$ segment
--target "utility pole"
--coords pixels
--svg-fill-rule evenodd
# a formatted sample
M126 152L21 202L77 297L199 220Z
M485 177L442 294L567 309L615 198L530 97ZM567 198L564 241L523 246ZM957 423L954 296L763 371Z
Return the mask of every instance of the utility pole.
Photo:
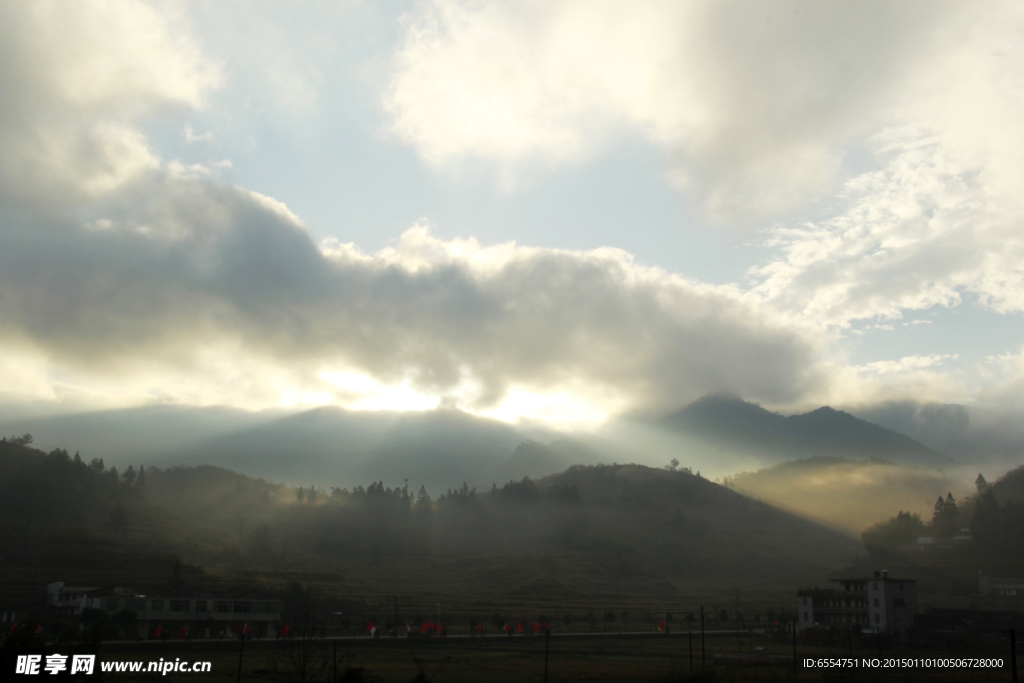
M550 632L550 628L545 630L545 653L544 676L544 682L548 683L549 680L548 675L549 642Z
M397 640L399 624L398 623L398 597L397 594L394 598L394 640Z
M796 679L798 666L797 653L797 641L798 619L798 615L793 622L793 638L792 642L793 654L793 674L794 680Z
M437 630L440 631L441 629L441 605L440 603L436 603L438 610L437 626Z
M704 609L702 605L700 608L701 630L701 643L702 665L702 670L706 669L705 635L704 618Z
M736 589L736 620L737 642L737 655L741 655L741 650L742 642L740 632L740 622L739 603L740 589L738 586Z
M241 679L242 667L243 656L244 650L245 634L241 632L240 637L240 647L238 667L237 674L237 682L240 683Z

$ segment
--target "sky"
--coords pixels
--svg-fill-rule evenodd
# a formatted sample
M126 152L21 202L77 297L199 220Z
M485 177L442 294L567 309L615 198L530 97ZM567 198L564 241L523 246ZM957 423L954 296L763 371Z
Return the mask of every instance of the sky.
M335 405L355 409L459 409L478 415L583 427L629 411L672 411L708 392L728 391L780 411L913 400L1024 409L1024 67L1024 5L1012 2L580 2L60 3L0 3L0 406L9 411L66 412L156 404L272 409Z

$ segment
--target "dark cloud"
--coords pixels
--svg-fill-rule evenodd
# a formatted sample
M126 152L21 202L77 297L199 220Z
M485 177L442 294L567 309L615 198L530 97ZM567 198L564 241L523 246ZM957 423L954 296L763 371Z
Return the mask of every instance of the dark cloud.
M409 231L395 250L365 256L349 246L323 251L294 217L274 201L209 179L153 173L80 221L7 216L0 228L1 328L6 335L21 335L59 365L111 369L144 366L154 358L188 374L191 354L206 343L226 340L300 376L335 367L360 370L386 384L406 380L427 394L456 395L474 409L493 406L511 386L528 386L540 391L591 386L617 393L628 404L678 404L710 390L729 390L769 402L784 402L800 395L811 381L812 348L792 331L776 325L726 291L691 283L657 270L640 268L617 250L577 253L502 245L488 248L440 242L421 227Z

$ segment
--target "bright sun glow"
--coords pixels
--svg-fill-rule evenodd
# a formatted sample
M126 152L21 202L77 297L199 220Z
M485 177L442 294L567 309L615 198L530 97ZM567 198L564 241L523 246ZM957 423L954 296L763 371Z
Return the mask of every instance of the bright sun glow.
M419 411L437 409L442 403L442 397L429 395L416 390L407 382L389 385L382 383L367 375L351 371L324 371L318 377L332 386L332 392L292 391L282 394L282 406L295 407L302 404L326 405L333 404L351 410ZM511 423L525 419L542 421L562 426L591 425L604 421L610 413L608 406L584 399L574 392L562 391L543 392L519 388L512 388L498 406L484 409L473 408L470 398L474 393L472 383L467 383L456 394L451 404L467 413Z
M426 395L413 389L407 382L391 386L383 384L364 374L348 371L338 372L328 371L320 373L319 377L336 389L333 400L327 401L336 403L347 409L356 410L374 410L417 411L429 410L437 408L441 398Z
M487 410L479 411L479 415L511 423L523 418L567 425L576 424L582 425L600 423L607 418L608 412L594 404L566 392L541 393L520 389L512 389L499 406Z

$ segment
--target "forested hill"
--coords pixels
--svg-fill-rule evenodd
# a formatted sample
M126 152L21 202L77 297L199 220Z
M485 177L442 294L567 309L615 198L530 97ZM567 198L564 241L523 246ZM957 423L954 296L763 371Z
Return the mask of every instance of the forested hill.
M880 458L901 464L937 467L953 464L950 458L904 435L826 406L804 414L788 416L779 415L732 395L718 394L703 397L678 412L661 419L660 424L669 429L740 451L755 452L765 459L783 462L797 457L828 456L858 459Z
M585 509L595 537L616 538L636 548L645 561L693 576L712 571L736 575L738 566L763 573L766 578L783 575L796 566L809 573L823 573L851 561L861 546L852 538L743 495L687 471L670 471L635 465L600 465L592 467L574 467L537 483L553 496L579 496L581 508Z
M0 508L9 547L25 545L27 538L55 537L75 529L81 552L88 554L89 542L138 553L177 555L189 564L204 567L342 568L371 578L380 566L420 566L424 558L457 560L465 565L518 562L507 558L560 558L551 579L585 586L590 581L644 580L660 577L754 577L793 580L794 573L815 578L849 563L861 548L858 541L739 494L687 471L666 471L634 465L581 466L535 481L526 478L479 492L464 486L433 499L423 488L386 488L382 483L351 489L315 486L297 489L212 467L191 467L119 472L56 450L48 454L8 443L0 445L0 471L3 475ZM41 568L46 576L57 570Z
M1001 504L1024 504L1024 465L1006 473L991 485L991 489L997 501Z
M73 527L98 528L107 521L116 504L125 500L127 490L121 486L121 477L115 468L106 469L101 459L95 459L89 463L84 462L77 453L70 455L66 450L56 449L46 454L25 444L5 439L0 442L0 514L8 523L0 524L0 529L7 534L26 531L28 520L36 531L61 530Z

